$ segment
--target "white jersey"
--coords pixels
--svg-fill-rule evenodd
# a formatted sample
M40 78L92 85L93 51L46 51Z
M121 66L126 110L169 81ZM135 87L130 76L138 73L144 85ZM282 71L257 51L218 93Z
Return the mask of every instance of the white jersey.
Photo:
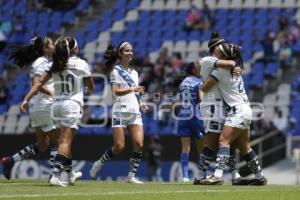
M249 104L248 96L247 95L244 88L244 83L242 77L243 76L233 76L229 70L224 69L220 68L215 68L211 74L217 81L218 79L218 83L217 85L220 91L225 102L226 103L231 107L242 104Z
M36 76L40 76L46 72L44 71L49 71L50 65L51 67L50 62L45 56L37 58L31 65L30 72L30 77L31 79ZM42 109L46 106L53 103L53 98L43 93L39 92L30 100L30 104L33 109L33 110L37 110ZM48 89L53 91L54 89L53 79L49 79L45 85Z
M208 79L211 73L215 68L215 63L217 62L218 58L210 56L205 56L207 57L203 57L200 61L201 69L201 75L204 83L207 79ZM222 99L220 92L217 85L214 85L214 86L204 93L203 102L205 104L210 104L210 103L214 104L215 101L221 101Z
M117 112L136 113L140 113L140 107L138 99L135 92L131 92L127 94L122 96L113 95L113 112ZM126 75L128 75L130 79L131 78L135 85L136 86L138 86L138 74L134 69L130 69L127 71L123 69L120 65L116 65L113 70L110 74L110 83L113 85L117 85L121 88L129 88L130 86L128 82L121 75L117 69L118 68L122 68Z
M68 61L66 70L59 72L52 73L52 77L54 82L55 94L55 99L58 100L72 100L77 102L82 106L83 106L84 84L83 79L91 76L91 74L88 63L85 61L75 56L71 56Z

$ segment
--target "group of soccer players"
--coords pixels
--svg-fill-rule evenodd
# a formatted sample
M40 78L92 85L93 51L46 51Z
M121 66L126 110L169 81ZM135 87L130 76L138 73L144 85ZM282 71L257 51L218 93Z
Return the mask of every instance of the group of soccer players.
M252 117L252 112L248 98L244 88L243 78L240 74L243 67L243 62L239 46L227 43L217 32L213 32L208 45L210 56L204 57L195 63L190 63L187 68L187 76L182 82L179 87L181 99L180 116L188 115L195 113L192 119L180 120L178 124L178 134L181 136L182 146L181 162L183 174L183 181L188 180L188 153L184 150L186 145L185 138L189 138L195 136L204 140L204 146L199 158L199 175L194 179L194 184L207 185L214 185L223 184L224 180L223 176L223 172L226 166L228 166L232 176L232 184L237 185L265 185L267 181L262 172L255 152L251 149L249 141L250 137L249 131ZM234 156L234 148L238 148L243 156L249 168L255 177L250 179L242 178L238 172ZM216 159L216 168L213 174L208 177L206 173L209 163ZM199 109L198 104L200 101L200 112L198 116ZM201 73L202 81L199 79Z
M194 180L194 184L214 185L224 183L223 172L228 165L232 176L233 184L240 185L264 185L267 181L262 172L256 155L249 145L249 131L252 113L248 99L244 89L242 78L240 74L243 66L240 48L236 45L229 44L214 31L208 46L210 55L188 65L186 69L187 76L180 84L179 89L181 102L179 116L178 132L181 137L182 147L181 159L184 181L188 181L188 156L190 148L191 138L195 136L198 140L199 160L199 176ZM71 145L82 116L83 100L84 94L91 94L95 88L88 64L77 56L79 49L75 38L62 36L54 44L50 38L35 37L30 44L13 49L9 59L21 67L30 67L30 75L32 83L32 87L25 97L21 105L21 111L29 110L32 127L36 128L37 143L27 146L15 154L1 159L5 177L10 180L11 172L14 163L31 157L40 152L44 151L50 147L50 160L52 164L52 173L49 179L49 184L63 187L74 184L75 180L82 176L82 172L73 172L72 167L72 160ZM104 72L109 75L113 97L112 121L113 139L113 146L107 149L93 165L90 171L90 176L95 177L105 162L115 157L123 151L125 144L125 130L129 133L133 146L127 182L131 183L142 184L135 176L141 161L144 138L141 110L145 112L149 109L139 96L144 93L145 88L138 85L138 74L130 65L133 55L133 46L128 42L123 42L114 49L112 45L108 46L104 55L105 63ZM247 179L241 178L235 165L234 148L238 148L245 159L249 168L255 175L255 179ZM207 176L206 171L209 164L214 159L217 163L215 171L212 176ZM61 173L64 169L68 175L68 181L62 180ZM196 106L201 102L200 109Z

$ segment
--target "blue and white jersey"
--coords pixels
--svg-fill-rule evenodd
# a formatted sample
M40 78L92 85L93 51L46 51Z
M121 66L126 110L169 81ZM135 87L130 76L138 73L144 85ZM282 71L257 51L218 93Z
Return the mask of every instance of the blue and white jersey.
M236 76L238 75L233 76L229 70L224 69L220 68L215 68L211 74L211 76L217 80L219 84L215 84L217 85L226 104L232 107L236 105L243 104L250 104L249 101L248 97L245 91L244 84L244 82L242 76Z
M36 76L40 76L46 72L47 70L48 72L51 65L51 62L45 57L43 56L38 58L31 64L30 71L30 77L31 79L35 77ZM34 109L35 110L43 109L46 106L53 103L53 98L47 95L40 92L38 92L30 101L30 103ZM53 80L51 79L49 79L45 85L49 90L53 90L54 92L54 87Z
M84 60L76 56L73 56L68 59L67 67L64 71L52 73L52 77L54 82L55 94L55 99L58 100L67 99L72 100L78 102L82 107L83 105L84 87L84 78L88 78L92 76L91 75L90 69L88 63Z
M110 74L110 81L111 85L116 85L120 87L121 88L129 88L133 86L138 86L138 74L134 69L130 68L126 70L120 65L116 65L113 70ZM139 100L137 96L139 94L132 91L132 92L122 96L118 96L114 94L113 95L113 112L135 113L140 113L140 109Z
M183 117L185 118L191 116L196 117L200 117L199 111L196 109L199 102L199 90L200 86L202 83L201 79L194 76L188 76L183 80L179 86L180 102L179 117Z
M218 60L218 58L211 56L205 56L207 57L203 57L199 62L201 66L201 75L204 83L207 79L208 79L210 75L215 68L215 64ZM215 105L216 103L216 101L221 101L222 99L220 92L217 86L218 85L215 85L207 91L204 95L202 104L207 106L208 105Z

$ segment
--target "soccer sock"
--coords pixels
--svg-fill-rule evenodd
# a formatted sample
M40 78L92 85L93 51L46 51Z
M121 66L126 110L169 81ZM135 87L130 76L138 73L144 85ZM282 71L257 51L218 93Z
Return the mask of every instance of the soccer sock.
M53 174L56 176L60 176L61 172L64 167L68 162L69 159L65 156L61 154L57 154L55 157L54 161L54 165Z
M228 162L228 164L229 170L232 176L232 179L235 179L240 178L240 175L236 166L235 153L235 149L231 148L230 149L230 156Z
M31 144L27 146L23 149L18 152L12 156L13 161L16 162L27 159L37 154L38 152L39 154L39 149L38 149L36 144Z
M130 161L129 172L128 177L134 177L140 164L142 157L142 152L133 152L131 156Z
M219 178L223 176L223 172L225 168L228 163L228 162L230 155L230 148L228 147L220 147L217 154L216 165L216 169L214 173L215 178L216 177L220 177Z
M209 148L206 146L205 146L200 155L199 160L198 167L199 171L199 175L198 179L202 179L206 177L206 172L208 168L210 163L212 160L214 155L214 151Z
M64 167L65 171L68 173L72 172L72 159L68 159L65 164Z
M182 171L183 178L189 178L188 171L188 167L189 157L188 153L181 153L180 159Z
M105 165L104 164L106 161L111 159L115 157L115 156L112 151L112 148L110 148L106 150L105 153L101 156L99 160L101 165Z
M56 144L52 144L50 147L50 160L49 160L50 162L51 172L53 172L54 166L54 160L57 153L58 145Z
M263 176L263 172L262 174L261 168L259 164L259 161L258 161L256 153L252 150L250 152L245 155L244 154L244 158L247 163L247 165L251 171L251 172L255 174L255 178L258 179L262 178Z

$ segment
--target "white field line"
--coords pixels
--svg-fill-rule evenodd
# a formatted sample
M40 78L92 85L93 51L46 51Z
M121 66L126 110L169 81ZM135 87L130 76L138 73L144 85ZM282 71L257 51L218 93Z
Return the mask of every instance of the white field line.
M251 189L253 190L245 189L230 190L226 189L206 189L204 190L199 187L199 190L192 190L162 191L143 191L123 192L109 192L89 193L69 193L55 194L51 193L47 194L22 194L0 195L0 199L7 198L7 199L16 198L26 197L35 198L51 197L78 196L95 196L116 195L126 195L147 194L164 194L185 193L222 193L243 192L274 192L274 190L272 189ZM300 191L300 188L296 188L294 189L290 189L284 190L284 192L289 191Z

